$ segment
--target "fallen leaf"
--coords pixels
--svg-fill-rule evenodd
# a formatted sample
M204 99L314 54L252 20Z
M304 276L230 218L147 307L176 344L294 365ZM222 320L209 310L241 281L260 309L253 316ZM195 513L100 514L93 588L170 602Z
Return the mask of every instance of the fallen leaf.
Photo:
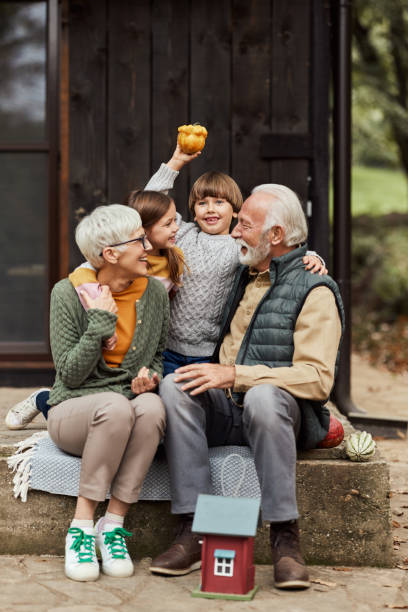
M326 593L330 591L326 588L316 586L312 589L317 592L321 592Z
M394 520L392 521L392 525L394 528L398 528L402 526L401 525L398 521ZM408 529L408 526L407 527Z
M335 567L331 568L335 571L350 572L352 571L352 568L344 567L342 567L338 566L340 567Z
M394 510L393 513L393 515L397 516L401 516L405 513L402 511L398 511Z
M336 583L322 580L318 578L317 579L311 580L311 582L329 587L336 587L337 585Z
M403 566L398 564L395 566L399 569L403 569L402 570L408 571L408 566Z
M359 490L355 489L351 489L350 492L353 495L358 495L360 494Z

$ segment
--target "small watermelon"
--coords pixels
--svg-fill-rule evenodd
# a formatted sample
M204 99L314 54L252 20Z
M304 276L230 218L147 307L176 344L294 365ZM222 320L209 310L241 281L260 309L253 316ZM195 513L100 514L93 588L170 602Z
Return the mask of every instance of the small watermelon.
M354 432L346 439L346 452L351 461L363 462L367 461L375 454L376 444L372 438L371 434L365 431L360 432Z
M317 446L319 448L332 448L337 446L343 441L344 437L344 431L342 423L334 416L330 413L330 421L329 430L326 436Z

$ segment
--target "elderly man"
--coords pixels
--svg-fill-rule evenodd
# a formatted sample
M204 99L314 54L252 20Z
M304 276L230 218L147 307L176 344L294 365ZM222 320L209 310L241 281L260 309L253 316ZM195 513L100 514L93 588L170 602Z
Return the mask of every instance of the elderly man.
M198 494L211 492L207 447L223 445L249 445L252 450L261 490L262 519L270 522L270 537L276 586L282 588L308 588L308 573L300 552L295 484L296 446L311 448L324 438L329 426L329 414L324 405L332 388L343 324L343 309L337 285L329 276L310 275L303 267L302 258L306 251L307 227L304 214L296 194L283 185L263 185L256 188L243 205L232 235L241 247L240 260L243 265L239 271L227 306L221 335L214 357L219 363L196 364L183 367L165 378L161 385L160 394L166 407L168 424L165 442L172 487L172 512L181 515L180 531L171 548L152 561L151 572L169 575L185 574L200 567L200 547L197 536L190 531Z

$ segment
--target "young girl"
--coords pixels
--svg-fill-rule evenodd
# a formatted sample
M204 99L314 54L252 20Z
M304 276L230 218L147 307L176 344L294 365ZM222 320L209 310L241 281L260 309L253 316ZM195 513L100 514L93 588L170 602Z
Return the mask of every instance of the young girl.
M192 188L188 205L194 219L192 223L184 222L178 213L176 218L180 228L175 240L182 249L190 273L183 276L183 284L171 302L171 314L167 347L163 354L163 377L177 368L192 363L210 361L218 339L224 307L233 283L235 273L239 265L239 247L229 234L232 221L240 210L243 200L239 187L232 178L222 172L207 172L197 179ZM187 155L177 146L172 157L167 164L163 164L146 185L146 189L164 191L171 189L182 167L193 160L198 155ZM312 272L327 273L323 260L310 250L303 260L307 269Z
M164 284L171 298L180 286L184 267L184 258L181 249L175 246L176 235L179 230L176 220L176 209L174 201L165 194L157 191L136 191L130 192L124 203L137 210L141 216L143 225L152 248L148 253L149 275L155 277Z
M181 284L181 277L184 267L184 260L182 251L175 244L175 237L179 229L176 220L176 208L173 200L163 193L155 191L132 191L126 199L126 203L139 212L145 232L152 248L146 252L149 266L148 273L161 281L172 296ZM5 421L8 429L22 429L41 411L47 419L49 390L44 388L33 393L29 397L13 406L7 413ZM76 289L79 297L84 307L86 307L80 292L84 290L92 297L96 297L98 285L94 268L86 262L69 275L69 279ZM116 334L104 342L104 349L114 351L116 346Z

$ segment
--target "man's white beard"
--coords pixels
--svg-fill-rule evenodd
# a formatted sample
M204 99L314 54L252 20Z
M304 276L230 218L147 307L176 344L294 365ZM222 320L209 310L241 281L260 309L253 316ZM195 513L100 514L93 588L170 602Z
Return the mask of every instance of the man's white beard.
M250 266L254 266L266 259L270 253L270 244L267 237L267 231L261 235L259 243L256 247L252 247L248 245L245 241L241 239L237 239L236 241L238 245L246 247L247 251L244 255L241 250L239 253L239 260L241 264Z

